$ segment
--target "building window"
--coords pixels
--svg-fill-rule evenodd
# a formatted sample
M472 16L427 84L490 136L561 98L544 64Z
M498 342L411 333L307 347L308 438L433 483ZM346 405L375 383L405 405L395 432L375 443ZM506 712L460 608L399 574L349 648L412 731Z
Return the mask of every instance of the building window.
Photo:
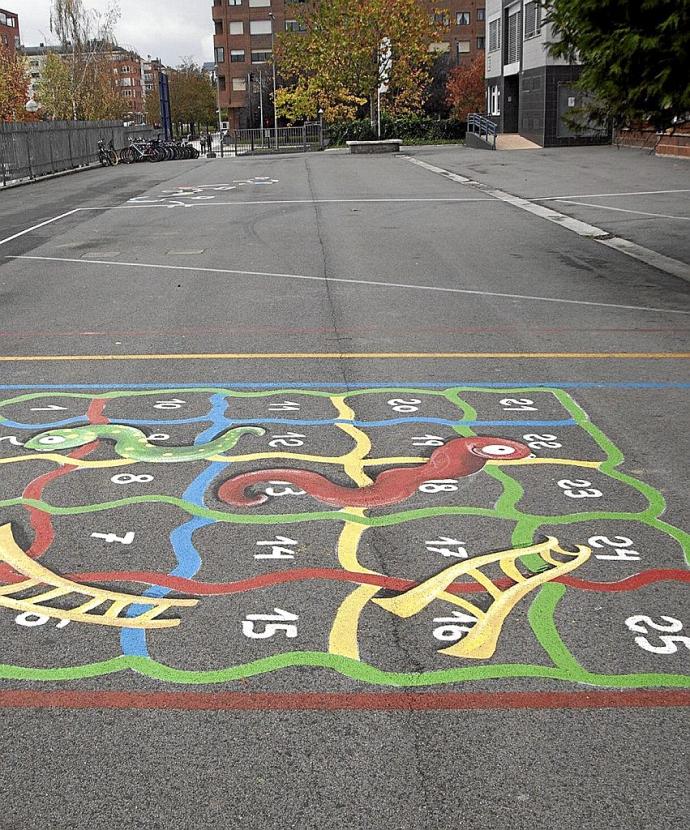
M478 8L477 11L477 21L483 22L485 19L485 9L483 8Z
M525 3L524 10L524 38L526 39L537 36L541 33L541 4L533 0L530 2Z
M225 91L226 89L226 80L225 76L219 76L217 77L218 87L219 91Z
M249 7L271 7L271 0L249 0Z
M470 12L465 11L461 11L456 13L456 25L460 26L469 25L471 21L471 17Z
M464 40L462 41L458 41L457 46L457 51L458 55L470 53L471 49L471 42L468 40Z
M487 104L488 114L495 116L500 115L500 91L498 85L494 85L487 88Z
M247 82L246 78L232 78L232 90L237 92L242 91L246 91L247 87Z
M301 33L306 31L306 25L300 21L294 20L285 20L285 31L292 32L297 32Z
M228 5L231 6L237 6L242 5L242 0L228 0Z
M242 21L230 21L229 24L229 35L244 35L244 25Z
M507 28L505 50L505 64L511 64L518 62L520 58L520 49L521 11L519 7L516 9L508 12L507 21Z
M492 52L500 49L501 43L501 33L500 26L501 22L500 19L489 21L489 44L488 51Z
M478 36L476 39L476 48L479 50L484 50L485 48L485 37L483 36Z
M245 50L230 50L230 63L241 63L245 62Z
M264 63L270 60L272 54L271 50L252 50L251 55L251 60L252 64Z
M225 62L225 52L224 47L220 46L219 47L215 47L214 52L214 57L215 63L219 64Z
M270 35L272 32L272 20L252 20L250 23L250 35Z
M223 33L223 21L221 20L218 20L214 21L214 34L218 35L222 35Z

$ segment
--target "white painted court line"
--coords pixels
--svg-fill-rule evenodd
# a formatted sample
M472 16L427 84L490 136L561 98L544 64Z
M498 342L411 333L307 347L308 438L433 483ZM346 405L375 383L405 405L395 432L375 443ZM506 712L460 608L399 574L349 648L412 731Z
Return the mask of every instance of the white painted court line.
M274 272L260 272L218 268L103 260L89 260L66 258L23 255L24 256L7 256L6 259L92 265L116 266L133 268L181 271L227 275L261 277L348 284L388 288L501 298L505 299L567 304L583 306L608 308L670 314L690 315L690 311L579 300L505 293L414 284L294 274Z
M690 193L690 189L671 189L667 190L637 191L604 193L576 194L570 194L564 195L539 197L531 199L531 201L554 201L578 199L589 198L608 198L630 196L657 195L684 193Z
M620 237L616 237L603 229L578 220L520 197L515 196L499 189L492 188L467 178L419 160L404 155L404 159L432 172L461 183L479 188L484 192L502 201L560 226L581 236L606 245L622 253L657 269L690 282L690 264L669 257Z
M0 245L6 244L16 239L33 231L76 213L80 210L80 208L76 208L35 225L28 228L4 239L0 240Z
M680 216L656 213L627 209L611 206L577 201L569 199L559 199L555 201L567 204L577 205L604 210L638 215L643 216L685 221L690 221L690 216Z

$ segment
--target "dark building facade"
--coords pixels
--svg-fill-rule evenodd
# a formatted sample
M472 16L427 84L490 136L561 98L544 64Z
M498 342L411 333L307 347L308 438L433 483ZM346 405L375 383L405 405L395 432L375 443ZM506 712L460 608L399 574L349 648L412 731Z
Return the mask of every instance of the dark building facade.
M297 11L303 6L302 0L214 0L212 11L214 30L214 61L217 67L218 100L221 111L228 114L227 125L231 129L259 125L259 78L262 84L265 107L264 126L270 126L272 122L272 107L269 96L271 85L271 66L267 62L272 54L273 38L280 31L299 31ZM419 0L431 13L436 13L448 26L443 38L433 45L433 50L441 55L447 53L449 66L472 60L476 53L484 51L484 0ZM255 89L251 102L249 92Z
M20 43L19 16L16 13L0 9L0 44L13 55L18 50Z
M486 111L502 133L517 133L542 146L564 146L609 142L608 134L596 129L576 130L568 123L568 118L576 117L577 110L584 102L582 93L574 88L575 81L580 77L581 66L549 56L547 45L554 37L550 25L544 22L542 3L532 0L486 0Z

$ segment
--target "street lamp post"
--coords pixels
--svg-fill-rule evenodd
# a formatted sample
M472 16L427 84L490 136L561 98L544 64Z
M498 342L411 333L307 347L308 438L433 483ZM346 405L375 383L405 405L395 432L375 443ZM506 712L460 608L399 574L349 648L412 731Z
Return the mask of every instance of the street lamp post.
M274 125L275 145L277 151L279 149L278 130L277 96L277 74L275 54L275 25L276 19L274 13L269 13L269 16L272 22L271 29L272 61L273 104L274 112Z

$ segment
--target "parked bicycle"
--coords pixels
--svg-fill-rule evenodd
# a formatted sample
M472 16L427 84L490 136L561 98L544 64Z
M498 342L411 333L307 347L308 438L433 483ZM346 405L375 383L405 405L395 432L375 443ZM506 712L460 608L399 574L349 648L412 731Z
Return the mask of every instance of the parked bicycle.
M98 144L98 159L102 167L111 166L116 166L119 161L119 157L114 147L114 144L112 138L110 141L107 148L103 139L99 139Z
M120 160L125 163L133 163L147 161L155 163L163 161L187 159L197 159L201 153L193 146L185 141L162 141L158 138L146 141L130 139L130 145L120 153Z

